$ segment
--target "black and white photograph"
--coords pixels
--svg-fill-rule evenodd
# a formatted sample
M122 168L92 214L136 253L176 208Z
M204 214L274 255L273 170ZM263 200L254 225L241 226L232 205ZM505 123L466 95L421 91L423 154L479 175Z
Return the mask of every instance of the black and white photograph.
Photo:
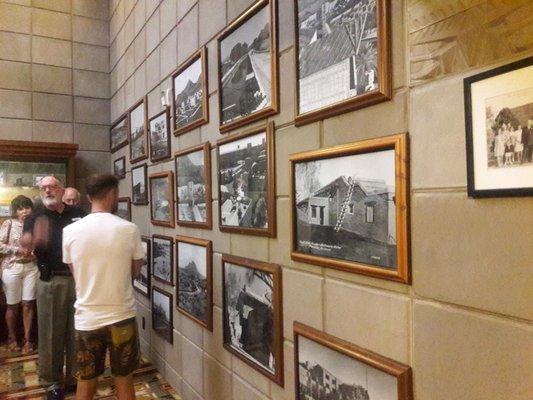
M119 197L117 204L117 208L114 214L126 220L131 221L131 205L130 198L128 197L121 197L120 199Z
M144 205L148 204L148 198L147 175L147 164L142 164L131 169L132 189L132 204L139 205Z
M129 114L130 144L130 162L136 162L148 157L148 147L146 129L146 114L145 101L142 100L132 108Z
M128 141L127 116L121 116L119 120L113 124L110 130L110 151L114 152L126 145L127 145Z
M140 278L133 278L133 284L134 288L146 297L150 297L151 277L151 239L146 237L142 237L141 239L145 255L144 261L141 267Z
M173 343L173 338L172 301L172 294L165 292L165 291L154 286L152 289L152 301L151 305L152 309L152 329L170 343Z
M150 188L150 198L151 220L152 224L174 228L174 205L173 200L174 196L173 185L174 185L173 174L171 171L167 171L159 173L152 174L149 176Z
M117 179L124 179L126 174L125 167L125 156L124 156L114 160L113 164L114 174Z
M178 236L176 240L177 266L177 306L178 310L210 330L212 329L212 266L211 262L212 254L212 246L210 241L188 237Z
M170 112L168 107L165 110L151 118L148 125L150 141L150 160L153 162L162 160L171 157L170 119Z
M155 279L167 284L173 285L173 246L174 242L172 237L157 235L152 235L152 274Z

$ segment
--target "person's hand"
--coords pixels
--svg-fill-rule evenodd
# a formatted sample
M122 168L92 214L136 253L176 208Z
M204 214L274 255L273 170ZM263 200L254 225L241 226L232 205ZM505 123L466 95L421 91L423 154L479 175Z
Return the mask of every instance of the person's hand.
M17 247L14 252L15 256L29 258L33 256L31 252L26 249L21 247Z

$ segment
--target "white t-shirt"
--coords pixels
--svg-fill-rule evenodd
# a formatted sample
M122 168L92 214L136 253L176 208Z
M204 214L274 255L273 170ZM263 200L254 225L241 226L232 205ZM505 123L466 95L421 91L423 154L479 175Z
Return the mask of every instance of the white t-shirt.
M141 241L140 233L136 225L110 213L99 212L90 214L82 219L65 227L63 231L63 262L73 265L73 274L76 288L75 317L75 329L84 331L97 329L135 316L136 312L131 280L132 260L138 260L144 258L145 254Z

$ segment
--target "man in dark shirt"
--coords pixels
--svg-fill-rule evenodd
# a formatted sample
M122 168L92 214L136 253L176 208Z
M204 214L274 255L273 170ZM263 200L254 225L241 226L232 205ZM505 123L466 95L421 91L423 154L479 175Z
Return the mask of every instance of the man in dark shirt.
M87 213L76 207L62 203L64 188L61 182L53 176L47 176L40 181L39 185L43 207L36 210L25 220L23 241L31 245L37 258L40 274L40 279L37 286L37 304L39 343L39 372L40 378L53 384L48 390L47 399L64 399L64 386L75 383L73 376L74 350L74 303L76 299L74 281L67 265L62 262L62 236L64 227L84 217ZM63 365L66 365L66 375L63 374Z

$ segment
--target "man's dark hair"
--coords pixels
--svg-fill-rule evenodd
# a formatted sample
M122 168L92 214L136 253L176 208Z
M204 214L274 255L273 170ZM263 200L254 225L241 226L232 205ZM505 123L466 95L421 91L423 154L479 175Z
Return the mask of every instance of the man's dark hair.
M11 211L12 217L16 217L17 215L17 210L21 208L28 208L28 207L33 209L33 203L31 199L23 195L19 195L12 200L10 205L11 207Z
M86 192L88 196L92 199L101 199L105 197L109 191L118 188L118 179L114 175L108 174L103 174L101 175L97 175L90 177L87 183L86 188Z

